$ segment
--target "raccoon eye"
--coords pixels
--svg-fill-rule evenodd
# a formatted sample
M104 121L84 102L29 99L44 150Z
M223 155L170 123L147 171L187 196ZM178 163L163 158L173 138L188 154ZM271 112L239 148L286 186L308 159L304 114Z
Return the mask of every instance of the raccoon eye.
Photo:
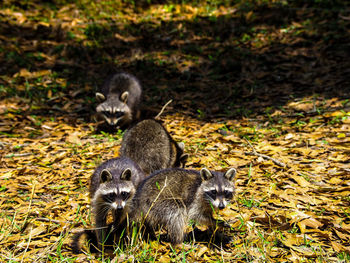
M124 112L116 112L115 114L116 118L118 118L124 115Z
M227 198L232 198L232 192L227 190L224 191L224 196Z
M212 192L211 193L214 195L216 195L217 191L214 189L210 191Z
M110 112L108 111L102 111L102 114L106 116L106 117L110 117Z
M122 191L121 194L123 199L127 199L129 197L129 193L124 191Z
M108 194L107 193L106 198L109 200L113 200L116 196L117 195L113 192Z

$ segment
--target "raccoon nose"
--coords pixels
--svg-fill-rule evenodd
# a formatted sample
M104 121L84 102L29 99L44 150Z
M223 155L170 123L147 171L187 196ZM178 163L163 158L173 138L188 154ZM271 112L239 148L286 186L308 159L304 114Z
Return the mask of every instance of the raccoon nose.
M119 211L123 209L123 206L120 204L117 205L117 210L119 210Z
M220 209L224 209L225 207L224 203L222 202L220 202L218 208Z

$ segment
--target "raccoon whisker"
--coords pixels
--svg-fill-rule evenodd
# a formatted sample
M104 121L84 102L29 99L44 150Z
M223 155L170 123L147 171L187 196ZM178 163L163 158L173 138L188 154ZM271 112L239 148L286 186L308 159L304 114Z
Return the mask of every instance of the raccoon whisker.
M204 195L204 198L202 198L210 204L214 202L215 200L209 196L208 195Z
M111 209L111 207L109 206L105 206L104 207L103 206L101 210L100 208L97 212L96 210L96 215L106 215Z

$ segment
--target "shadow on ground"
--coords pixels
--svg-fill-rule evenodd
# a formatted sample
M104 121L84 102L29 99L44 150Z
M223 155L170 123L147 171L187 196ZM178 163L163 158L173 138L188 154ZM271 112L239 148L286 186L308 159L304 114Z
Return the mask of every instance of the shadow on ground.
M158 109L169 99L173 99L171 111L185 113L195 117L210 119L239 117L266 111L266 107L282 107L295 98L313 96L318 99L337 97L343 99L347 98L350 90L349 72L350 64L350 37L347 29L350 23L348 17L350 11L347 3L328 4L323 2L306 5L297 2L289 5L271 4L254 5L242 4L230 13L216 16L195 16L188 19L183 15L172 19L149 19L145 21L130 21L123 23L119 21L90 22L86 19L82 24L77 24L85 39L73 33L74 26L64 29L60 19L48 24L36 21L21 24L3 11L0 17L0 39L3 53L0 57L0 83L3 97L18 95L45 107L29 112L41 115L77 113L81 116L89 116L94 110L94 92L108 74L120 70L127 71L137 76L144 85L145 105ZM24 68L31 72L51 70L50 76L29 77L25 74L19 74ZM41 9L50 8L57 10L65 7L40 2ZM16 8L30 11L33 6L20 5L18 1L13 1ZM143 4L141 12L139 7L133 7L141 13L154 5ZM69 112L71 108L64 105L73 101L78 106ZM57 81L64 79L64 84Z

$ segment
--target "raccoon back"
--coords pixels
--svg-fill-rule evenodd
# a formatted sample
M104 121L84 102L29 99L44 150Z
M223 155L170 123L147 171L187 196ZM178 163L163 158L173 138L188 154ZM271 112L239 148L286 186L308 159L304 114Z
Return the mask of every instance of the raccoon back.
M201 184L202 180L199 172L192 170L188 170L180 168L168 168L170 169L161 170L154 173L145 179L138 187L133 200L135 207L139 207L142 210L147 211L155 200L159 204L171 202L175 202L182 207L189 207L193 202L196 196L197 191Z
M128 129L124 134L120 151L120 155L128 157L136 162L147 175L157 170L163 169L176 166L180 166L180 157L183 152L162 125L157 120L149 119L140 122Z

